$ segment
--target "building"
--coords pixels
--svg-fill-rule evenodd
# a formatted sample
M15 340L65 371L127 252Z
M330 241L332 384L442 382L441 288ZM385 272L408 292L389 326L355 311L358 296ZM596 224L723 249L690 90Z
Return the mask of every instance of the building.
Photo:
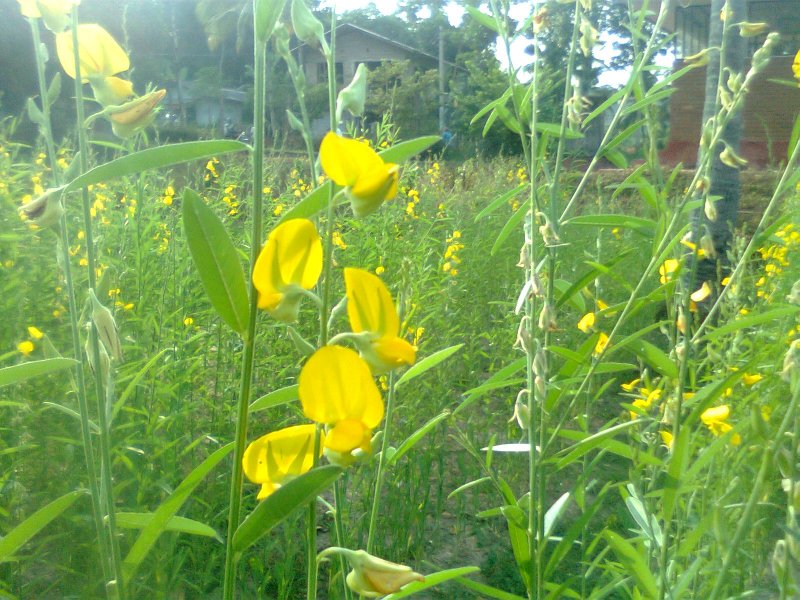
M748 15L735 21L762 22L769 24L769 31L780 32L781 42L764 71L759 74L750 89L743 108L744 120L740 154L754 166L764 166L786 161L786 153L795 118L800 112L800 89L776 82L779 80L788 81L793 80L791 66L795 55L800 47L800 13L797 0L751 0L747 2ZM679 162L692 167L696 162L702 119L705 89L705 68L698 68L690 71L673 84L675 90L670 99L669 141L661 156L666 164L674 165ZM671 9L666 21L666 28L675 33L676 71L686 65L684 58L703 50L708 44L710 0L683 0ZM760 46L767 33L748 39L748 57ZM745 65L745 72L750 68L749 59Z
M385 62L407 61L409 69L423 71L439 69L439 61L437 57L350 23L341 23L336 28L335 65L337 85L340 88L351 81L359 64L364 63L368 69L373 69ZM302 43L296 50L298 63L302 66L308 85L324 84L327 80L327 66L326 59L319 50ZM326 114L312 121L312 133L315 139L321 139L328 128L330 117ZM429 107L420 106L419 110L436 110L437 106ZM443 63L446 68L455 68L451 63Z

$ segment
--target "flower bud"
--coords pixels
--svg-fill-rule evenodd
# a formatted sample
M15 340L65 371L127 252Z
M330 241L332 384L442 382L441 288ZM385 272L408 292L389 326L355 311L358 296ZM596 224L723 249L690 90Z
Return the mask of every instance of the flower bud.
M748 161L738 155L730 146L726 145L725 149L720 153L719 157L722 163L729 167L737 169L741 167L745 167L748 163Z
M538 324L539 328L545 331L554 331L557 329L556 316L556 312L553 305L546 301L539 316Z
M342 115L345 109L356 117L363 115L365 103L367 84L367 70L364 64L360 63L350 84L341 91L338 96L336 110L337 120L341 120Z
M96 373L99 367L103 383L108 381L110 369L110 357L103 344L98 343L98 349L99 357L94 354L92 346L91 339L87 338L84 348L90 368L92 373Z
M791 344L785 356L781 373L781 378L790 383L797 379L797 375L800 374L800 339L795 339Z
M530 413L527 402L528 396L528 391L524 389L520 390L515 401L514 411L509 422L516 420L519 427L523 430L527 430L530 420Z
M698 67L706 65L709 62L711 49L706 48L699 52L695 54L688 56L684 57L684 62L691 66Z
M89 295L92 306L91 318L96 328L99 340L105 347L113 359L118 361L122 359L122 353L118 330L116 323L110 310L99 302L93 289L89 289Z
M704 204L704 213L707 219L712 222L717 220L718 214L716 207L716 201L711 197L707 197Z
M166 94L166 90L157 90L109 110L108 116L111 121L114 134L121 138L128 138L150 125L155 118L156 108Z
M526 354L530 354L532 350L532 341L529 327L530 319L526 314L520 321L518 328L516 340L514 346L522 349Z
M61 200L60 188L50 188L37 198L25 204L19 208L20 213L39 227L48 227L56 225L61 217L65 213Z
M705 233L700 240L700 246L704 253L706 257L710 259L714 259L717 253L713 243L712 237L709 233Z
M791 303L796 305L800 305L800 279L793 284L791 289L790 294L786 296L787 301Z
M579 27L581 35L579 42L581 50L586 57L590 56L592 50L599 38L599 33L592 25L590 21L585 16L581 15L581 22Z
M324 28L321 22L317 19L306 5L304 0L293 0L291 8L291 13L292 27L297 38L310 46L321 49L326 56L330 50L324 36Z
M398 564L373 556L362 550L355 551L337 547L331 547L320 553L318 558L323 559L333 554L343 555L348 561L353 570L346 576L346 583L351 590L368 598L375 598L396 592L409 583L416 581L424 581L424 577L407 566Z

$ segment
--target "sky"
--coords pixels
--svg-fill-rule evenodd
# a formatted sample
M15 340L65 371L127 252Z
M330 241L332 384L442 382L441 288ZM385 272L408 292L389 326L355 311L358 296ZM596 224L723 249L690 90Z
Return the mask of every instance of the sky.
M331 7L335 5L337 12L343 12L363 8L373 3L382 14L392 14L398 9L397 0L324 0L321 7ZM531 64L532 56L525 53L525 48L530 42L522 37L511 43L511 61L515 68ZM613 46L614 40L602 35L600 41L594 50L594 55L597 60L603 62L610 60L615 53ZM598 86L621 87L626 80L626 73L618 71L604 71L599 75ZM522 22L529 16L531 8L531 1L530 2L513 3L510 9L510 16L518 22ZM445 9L450 23L454 26L459 25L463 17L464 9L454 4L448 4ZM502 49L502 45L498 42L496 55L503 68L507 67L508 59ZM525 72L521 71L521 79L528 77Z

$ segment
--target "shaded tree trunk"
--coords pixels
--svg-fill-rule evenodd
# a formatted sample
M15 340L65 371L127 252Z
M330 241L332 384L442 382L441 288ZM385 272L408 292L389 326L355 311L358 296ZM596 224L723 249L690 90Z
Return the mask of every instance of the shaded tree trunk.
M693 240L697 244L703 235L710 235L717 256L698 260L695 279L690 282L690 290L696 290L705 280L710 283L719 282L728 270L729 261L728 256L738 215L740 195L740 173L738 168L732 168L724 164L719 157L725 146L720 142L716 147L709 150L712 154L710 162L710 196L719 198L716 202L717 218L712 221L707 218L702 207L694 211L691 216ZM704 124L718 112L717 89L720 84L720 52L712 52L706 69L705 97L703 115ZM743 72L746 50L745 40L739 35L738 27L728 28L726 35L723 65L735 73ZM709 48L721 47L724 24L720 16L726 0L712 0L710 10ZM741 138L743 118L741 108L730 118L721 138L738 153ZM726 18L728 24L747 20L746 0L728 0L728 9L734 13ZM722 77L722 86L727 77Z

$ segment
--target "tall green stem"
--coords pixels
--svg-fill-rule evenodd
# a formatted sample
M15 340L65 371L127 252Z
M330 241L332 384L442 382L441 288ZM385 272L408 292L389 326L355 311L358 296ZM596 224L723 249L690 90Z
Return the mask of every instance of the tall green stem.
M104 497L105 519L110 542L112 566L114 581L106 583L110 591L115 587L120 598L125 598L125 587L119 543L117 534L111 458L110 431L106 407L105 384L102 374L103 369L97 368L94 374L98 421L100 429L101 487ZM73 55L75 64L75 82L74 82L79 153L79 169L81 174L88 170L88 145L84 121L83 90L79 50L78 23L77 7L72 10L72 38L74 51ZM85 238L87 253L88 286L92 291L97 289L97 266L92 229L91 203L87 187L81 189ZM92 323L89 336L89 342L93 356L100 356L98 336L96 326Z
M393 410L395 397L394 372L389 372L388 383L389 391L387 400L384 429L383 436L381 442L381 450L374 489L369 525L366 551L372 554L377 524L377 516L379 512L381 492L385 475L386 457L390 439Z
M81 435L92 506L92 514L98 541L98 546L104 581L112 580L112 568L109 563L110 555L103 520L100 491L97 479L97 469L92 441L85 379L84 375L85 357L81 350L80 337L80 327L69 253L69 240L66 213L59 220L60 249L67 292L73 352L77 362L75 369L76 387L81 426ZM57 164L55 145L52 133L50 103L41 51L41 41L37 19L29 19L33 40L42 113L44 117L41 127L41 132L45 140L49 163L55 185L61 185L62 179Z
M236 561L233 549L233 536L239 524L243 478L242 460L246 443L254 357L258 294L251 282L250 288L248 328L244 341L240 386L236 419L234 455L230 491L228 524L224 573L223 596L224 600L231 600L234 596L236 573ZM264 131L266 43L256 40L254 55L254 104L253 177L253 218L251 231L250 266L247 273L251 272L260 252L262 235L263 195Z

